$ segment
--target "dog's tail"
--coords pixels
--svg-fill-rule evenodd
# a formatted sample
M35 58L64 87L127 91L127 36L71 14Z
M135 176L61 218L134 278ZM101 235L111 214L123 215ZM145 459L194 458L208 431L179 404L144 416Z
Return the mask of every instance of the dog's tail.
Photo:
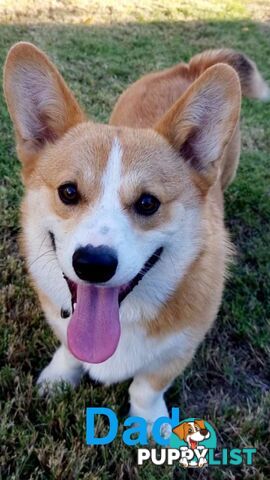
M215 64L220 63L224 63L228 64L235 69L239 77L242 89L243 96L258 99L264 101L270 100L270 90L267 84L258 70L256 64L245 55L242 53L229 49L218 49L216 50L208 50L194 56L190 61L188 65L188 73L192 81L201 75L206 69Z
M114 108L109 122L114 125L123 125L131 127L148 128L156 124L161 117L184 93L187 88L206 70L213 65L220 63L224 63L229 65L234 68L238 75L240 80L243 95L250 98L254 98L266 101L270 99L270 89L259 72L255 63L243 54L229 49L222 49L218 50L208 50L196 55L187 63L180 63L165 70L152 73L146 75L130 86L119 98Z

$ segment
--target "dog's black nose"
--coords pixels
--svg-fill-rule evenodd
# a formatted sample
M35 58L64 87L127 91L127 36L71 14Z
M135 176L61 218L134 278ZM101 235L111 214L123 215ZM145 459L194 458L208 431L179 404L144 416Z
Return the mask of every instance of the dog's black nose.
M86 246L78 248L73 255L72 261L73 267L78 277L83 280L93 283L102 283L111 279L115 273L118 264L118 260L114 250L106 246L102 245L94 248L91 244Z
M206 429L201 429L200 432L203 436L206 436L208 434L208 430Z

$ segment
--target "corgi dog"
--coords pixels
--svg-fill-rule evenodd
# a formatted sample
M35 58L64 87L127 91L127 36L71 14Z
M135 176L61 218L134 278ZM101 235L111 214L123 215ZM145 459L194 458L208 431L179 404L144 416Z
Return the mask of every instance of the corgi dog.
M197 348L212 325L219 309L231 248L223 219L223 192L234 176L238 162L240 147L239 119L241 95L262 99L268 98L269 90L253 62L243 55L229 50L214 50L195 56L187 65L181 63L173 68L146 76L127 89L115 106L109 125L102 125L89 120L56 68L44 53L30 43L18 43L9 50L4 70L4 92L16 135L17 151L21 164L25 193L21 208L22 246L28 269L47 320L61 343L48 366L41 373L37 382L42 393L61 380L75 386L84 373L107 385L133 378L129 388L131 414L143 417L151 424L159 417L169 415L163 394L192 359Z

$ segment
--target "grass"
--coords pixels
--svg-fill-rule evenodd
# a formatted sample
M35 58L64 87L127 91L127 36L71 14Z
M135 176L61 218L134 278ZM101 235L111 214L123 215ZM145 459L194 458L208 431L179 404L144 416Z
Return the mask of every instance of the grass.
M1 217L0 364L1 425L0 430L0 478L12 480L75 479L93 480L124 479L160 480L184 478L269 480L270 476L269 458L270 356L269 300L270 296L269 268L270 218L269 158L270 152L270 105L244 99L242 113L243 150L237 178L226 194L226 221L238 251L237 260L226 288L223 303L214 328L199 350L191 365L167 393L168 404L182 407L182 417L201 416L210 419L217 427L220 446L225 447L255 446L258 450L253 467L217 468L203 472L185 472L170 467L136 466L136 449L122 445L120 434L112 446L98 447L85 447L85 405L105 405L115 409L122 421L126 414L128 383L106 388L85 379L76 392L66 388L51 399L40 399L35 388L36 377L49 360L58 342L46 325L36 297L29 283L23 261L18 253L17 236L19 232L18 211L22 190L19 165L16 159L12 128L2 96L0 102L0 199ZM221 0L168 1L164 0L110 1L56 1L32 2L9 0L0 3L0 62L2 66L9 47L18 40L32 41L45 50L56 63L82 104L93 118L106 122L118 95L130 83L146 72L165 67L207 48L226 46L242 50L256 61L265 77L270 81L270 30L268 1L254 0L250 6L245 1Z

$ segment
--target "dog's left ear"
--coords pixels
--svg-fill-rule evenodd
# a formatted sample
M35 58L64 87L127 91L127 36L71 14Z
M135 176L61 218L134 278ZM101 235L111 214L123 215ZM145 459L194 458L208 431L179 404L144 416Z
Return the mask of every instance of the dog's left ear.
M39 153L47 142L53 142L59 138L70 128L86 119L84 114L64 80L56 68L44 53L32 44L25 42L19 42L10 49L6 61L4 71L4 91L10 115L14 125L16 134L18 155L23 163L31 163L31 159Z
M160 134L165 137L181 156L206 182L209 186L214 183L218 175L219 161L233 133L239 118L241 101L241 89L238 77L233 68L224 64L217 64L206 70L188 89L157 124L154 129Z
M205 427L206 429L205 424L204 420L195 420L194 423L199 426L200 429L205 429Z

